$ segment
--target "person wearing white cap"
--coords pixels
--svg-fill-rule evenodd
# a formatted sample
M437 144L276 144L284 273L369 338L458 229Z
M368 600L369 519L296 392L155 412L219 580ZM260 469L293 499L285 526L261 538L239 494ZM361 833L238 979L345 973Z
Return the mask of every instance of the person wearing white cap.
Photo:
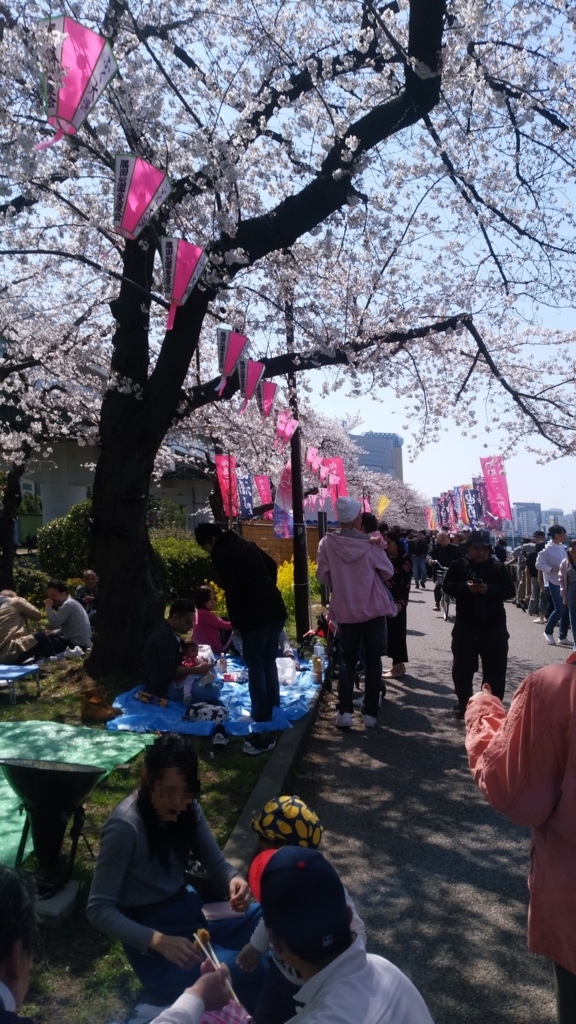
M382 676L382 656L386 633L386 616L395 614L396 609L384 581L393 577L394 570L381 544L372 542L368 535L360 532L361 505L355 498L340 497L335 501L340 530L328 534L321 541L318 548L316 578L323 584L332 588L329 613L333 621L340 625L343 661L338 684L338 709L336 727L345 728L352 726L354 676L360 648L363 644L365 657L365 697L361 711L365 727L372 727L376 725Z

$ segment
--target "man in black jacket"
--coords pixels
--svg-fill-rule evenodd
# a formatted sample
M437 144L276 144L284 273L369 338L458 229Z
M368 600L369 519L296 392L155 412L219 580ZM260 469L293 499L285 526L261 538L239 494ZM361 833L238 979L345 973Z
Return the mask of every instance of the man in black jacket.
M459 547L451 542L448 534L441 530L437 535L435 543L430 552L429 558L432 562L437 561L444 568L448 568L453 561L461 557L461 552ZM442 586L437 580L437 566L433 564L434 593L434 611L440 611L440 601L442 593Z
M473 675L478 669L478 658L482 659L483 681L489 683L493 694L502 700L504 696L508 648L508 638L504 601L515 597L515 585L506 567L492 557L489 531L474 531L470 536L468 555L452 562L444 579L444 591L456 600L456 614L452 637L453 668L452 675L458 702L454 707L454 714L463 719L467 703L472 694Z
M15 1012L23 1002L28 988L29 975L38 934L37 918L35 909L36 895L33 880L20 872L0 864L0 1024L32 1024L30 1018L19 1017Z
M223 531L216 523L202 523L195 530L196 542L210 554L225 592L228 614L233 628L241 633L243 657L248 670L252 717L256 723L272 721L273 708L280 706L279 687L276 663L279 637L286 618L286 609L281 595L276 585L277 563L255 544L244 539L231 530ZM269 733L253 733L243 746L246 754L257 754L273 748L275 741L265 738Z
M156 625L146 637L142 659L142 680L146 691L160 697L178 701L182 699L182 683L186 676L207 674L210 667L207 663L194 667L182 665L182 651L180 635L187 634L192 630L194 620L195 604L191 599L178 599L171 604L168 617Z

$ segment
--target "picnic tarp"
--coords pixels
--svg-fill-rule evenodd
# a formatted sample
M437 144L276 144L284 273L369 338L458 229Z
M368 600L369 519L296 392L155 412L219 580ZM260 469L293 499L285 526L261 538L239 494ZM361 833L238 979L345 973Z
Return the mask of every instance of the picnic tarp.
M136 756L144 747L147 741L143 736L115 735L100 729L85 727L71 726L49 721L0 721L0 758L19 758L57 761L102 767L108 775L114 768ZM14 863L25 819L19 812L20 801L6 780L0 767L0 862L11 867ZM30 840L26 850L31 850Z
M232 736L246 735L252 732L277 731L291 728L291 722L303 717L308 711L311 700L319 685L313 676L312 671L307 668L297 673L294 683L280 686L280 707L273 710L273 721L257 723L249 720L251 706L248 686L246 682L223 683L220 699L228 709L229 717L224 724L225 731ZM171 731L195 735L210 736L215 727L213 722L191 722L183 720L184 708L180 702L168 701L166 708L144 703L134 696L143 689L141 685L117 696L113 705L121 708L124 714L107 723L107 729L112 732L160 732Z

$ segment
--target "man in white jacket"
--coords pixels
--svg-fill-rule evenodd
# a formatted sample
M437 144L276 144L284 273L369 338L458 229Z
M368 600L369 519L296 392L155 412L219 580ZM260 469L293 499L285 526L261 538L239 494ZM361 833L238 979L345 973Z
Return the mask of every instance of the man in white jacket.
M550 540L544 549L539 552L535 562L536 569L542 572L545 585L549 592L553 607L545 627L544 638L548 644L555 645L554 628L559 621L559 636L558 643L564 646L573 646L567 638L567 634L569 626L569 613L568 606L564 604L560 590L559 569L561 563L566 556L565 542L566 538L566 530L561 526L557 524L550 527L548 532Z

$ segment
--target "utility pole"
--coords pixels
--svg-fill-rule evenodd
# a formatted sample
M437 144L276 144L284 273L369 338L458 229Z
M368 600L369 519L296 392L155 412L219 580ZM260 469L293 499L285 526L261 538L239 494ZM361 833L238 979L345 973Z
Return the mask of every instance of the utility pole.
M304 635L310 630L309 605L309 586L306 527L304 522L301 441L301 433L299 425L290 438L293 518L294 587L296 628L298 641L302 642ZM287 352L294 352L294 311L293 298L289 297L284 304ZM298 420L298 409L295 373L291 371L287 376L290 408L293 419Z

